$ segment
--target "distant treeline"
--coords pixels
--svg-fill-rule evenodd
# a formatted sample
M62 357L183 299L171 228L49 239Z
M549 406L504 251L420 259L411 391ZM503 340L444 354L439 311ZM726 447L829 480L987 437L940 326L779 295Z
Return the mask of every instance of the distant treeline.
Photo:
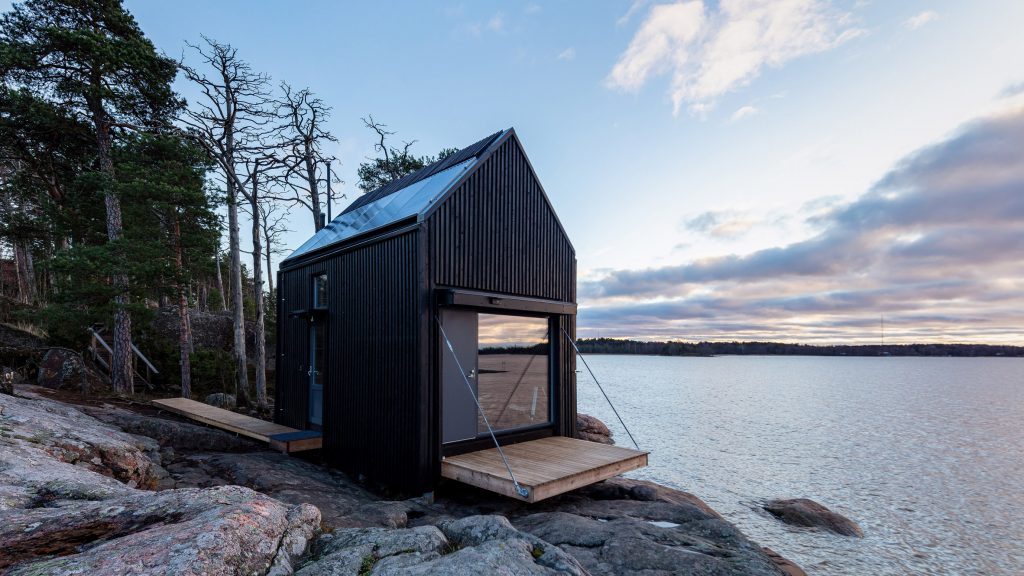
M1024 357L1024 346L962 344L855 345L836 345L832 346L796 344L771 342L650 342L605 338L578 340L578 346L583 354L631 354L673 356L754 355L859 356L923 356L990 357L994 356L1015 357Z

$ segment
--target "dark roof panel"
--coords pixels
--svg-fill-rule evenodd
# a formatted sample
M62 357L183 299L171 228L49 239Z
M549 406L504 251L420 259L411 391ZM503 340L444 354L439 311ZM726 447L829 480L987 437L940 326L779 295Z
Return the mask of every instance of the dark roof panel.
M461 163L480 154L495 140L502 135L504 131L499 131L445 158L426 166L415 172L402 177L374 190L366 193L355 200L343 211L342 215L352 211L362 206L376 201L457 164Z

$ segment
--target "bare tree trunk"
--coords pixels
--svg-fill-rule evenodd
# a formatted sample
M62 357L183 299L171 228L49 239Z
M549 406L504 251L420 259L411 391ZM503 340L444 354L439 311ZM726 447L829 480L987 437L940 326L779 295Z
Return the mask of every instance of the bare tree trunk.
M17 300L22 303L27 303L27 298L28 288L25 284L25 280L27 276L24 263L24 250L22 244L17 241L13 241L13 251L15 263L15 268L17 291Z
M221 311L228 311L227 301L228 295L226 291L222 276L221 270L220 247L218 240L218 246L215 253L216 267L216 277L219 290L222 298Z
M28 293L31 303L39 303L39 293L37 278L34 267L34 260L30 244L26 241L24 245L25 263L27 278Z
M251 208L252 224L253 289L255 309L255 359L255 383L257 404L260 409L265 409L267 405L266 378L266 349L265 326L265 310L263 292L262 267L262 243L260 229L260 211L258 203L258 185L259 161L257 160L252 179L252 192L249 199Z
M252 71L248 64L238 58L235 48L204 37L205 46L190 45L213 71L210 77L197 70L184 65L180 67L187 78L199 85L201 92L199 100L187 111L182 119L191 129L222 170L226 187L229 235L229 280L232 296L232 316L236 370L235 390L237 405L243 406L249 405L249 392L245 335L244 298L240 250L238 203L240 194L245 194L248 185L238 178L238 170L247 158L252 158L256 154L253 147L260 148L262 139L270 129L265 125L272 114L266 76Z
M180 366L181 372L181 395L185 398L191 398L191 380L190 355L193 349L187 294L187 283L184 278L183 261L183 253L180 222L177 214L173 214L172 229L175 245L175 262L176 270L179 276L178 297Z
M7 290L7 286L5 283L5 276L6 276L3 272L4 267L0 262L0 296L6 294ZM19 275L17 271L16 250L12 254L14 261L15 287L17 284ZM4 244L0 243L0 248L2 248ZM4 254L0 250L0 255Z
M198 308L205 312L209 312L208 301L208 288L206 282L199 282L197 289L197 297L199 304Z
M57 294L56 283L56 275L52 267L48 267L47 271L41 275L41 285L39 293L40 304L45 304L48 295L53 295ZM45 259L46 262L52 262L56 253L56 247L53 242L47 241Z
M271 296L275 295L274 288L274 275L271 262L271 239L266 234L264 237L264 246L266 247L265 256L267 274L268 288Z
M236 402L238 406L245 406L249 405L247 362L245 335L244 310L240 249L240 233L238 213L238 194L232 178L227 177L228 203L229 249L230 263L229 272L232 295L232 312L234 343L234 351L237 371L235 385Z
M327 204L321 201L317 169L320 164L331 161L322 154L322 147L328 142L337 142L336 138L324 128L324 123L330 118L331 108L318 98L307 88L295 91L286 83L281 83L283 97L278 103L278 113L287 123L287 127L290 134L289 147L292 151L285 160L287 167L284 180L289 181L294 177L302 182L296 187L296 202L310 209L314 222L314 230L319 231L322 227L322 206Z
M14 241L14 252L18 285L18 298L20 302L28 304L36 302L35 280L34 269L31 258L31 250L27 242L19 240Z
M322 223L319 193L316 170L316 164L314 160L314 156L315 152L312 148L311 142L307 139L304 143L304 147L305 155L304 160L306 172L306 177L309 187L310 203L312 210L315 225L313 230L318 231L323 227Z
M128 293L129 280L126 274L118 271L114 273L112 280L116 291L114 302L116 309L114 321L113 350L111 361L111 374L112 386L116 392L134 394L131 339L131 318L127 308L130 301ZM115 244L121 239L123 230L121 206L119 198L111 188L116 180L111 153L112 144L106 114L101 105L94 103L92 107L93 119L96 132L100 168L106 178L104 193L108 241ZM119 257L116 261L123 262L123 258Z

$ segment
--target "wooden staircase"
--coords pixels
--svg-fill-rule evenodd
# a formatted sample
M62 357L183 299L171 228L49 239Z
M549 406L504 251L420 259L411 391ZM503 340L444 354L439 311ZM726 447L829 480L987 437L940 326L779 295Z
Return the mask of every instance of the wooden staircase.
M113 351L111 347L102 336L103 328L95 329L90 327L88 330L91 336L88 350L95 364L103 369L109 377L111 369ZM140 350L133 343L131 347L133 352L133 383L142 383L148 390L155 390L150 381L153 374L159 374L159 372ZM139 370L140 361L145 370L145 377Z

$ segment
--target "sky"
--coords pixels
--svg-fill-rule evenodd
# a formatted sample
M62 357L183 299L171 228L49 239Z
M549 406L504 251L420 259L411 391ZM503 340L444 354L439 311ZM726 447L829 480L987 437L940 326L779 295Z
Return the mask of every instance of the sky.
M357 196L355 169L372 152L373 139L359 118L371 114L422 154L463 146L501 129L514 126L578 254L580 336L700 340L756 339L816 343L876 343L884 315L886 342L1024 343L1024 33L1024 2L751 0L658 2L241 2L127 0L126 5L160 51L191 61L185 42L197 42L203 34L234 46L254 69L297 87L307 86L333 108L330 128L340 141L329 150L339 158L343 184L335 213ZM293 250L313 232L309 215L295 210L285 244ZM181 94L192 97L189 86L179 81Z

